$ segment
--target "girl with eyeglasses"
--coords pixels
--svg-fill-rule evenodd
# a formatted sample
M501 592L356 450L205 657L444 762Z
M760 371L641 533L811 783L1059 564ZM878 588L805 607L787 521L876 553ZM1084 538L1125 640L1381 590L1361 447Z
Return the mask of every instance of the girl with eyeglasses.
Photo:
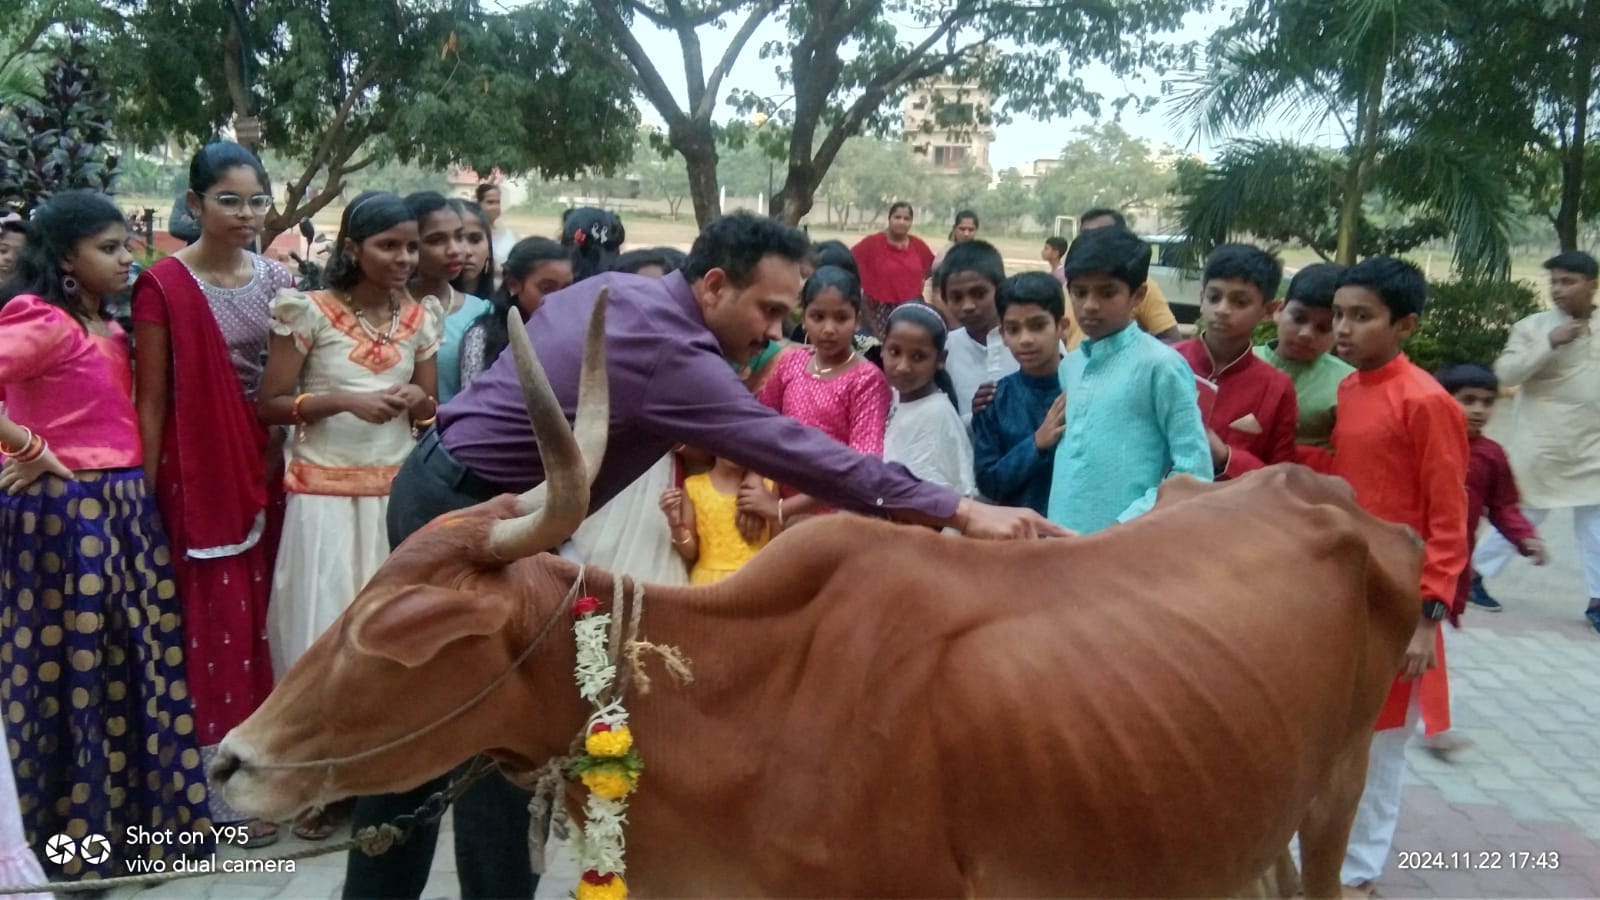
M282 291L273 304L269 355L258 402L259 415L267 424L294 425L285 484L289 494L282 542L273 574L266 629L275 673L280 677L337 618L390 553L385 522L391 482L414 446L414 437L433 423L436 412L436 360L444 319L440 302L430 295L415 299L407 289L419 260L419 224L410 206L390 192L366 192L354 199L343 213L337 241L326 274L326 291ZM334 826L321 810L309 810L293 826L296 836L314 841L331 835Z
M29 842L37 852L56 834L109 836L111 856L91 863L79 855L48 866L52 874L76 880L125 874L129 854L152 859L211 852L194 846L133 845L121 839L130 826L209 835L207 790L185 667L184 610L177 597L169 544L144 472L126 334L109 316L105 300L124 290L132 258L123 214L108 198L84 190L58 193L33 213L27 248L12 279L0 291L0 453L0 649L0 702L9 714L9 753Z
M237 143L206 144L191 160L187 205L202 230L197 242L152 265L136 280L132 296L140 431L145 451L144 471L157 496L173 549L173 564L188 626L189 660L198 730L207 764L224 735L250 715L271 691L273 680L265 628L272 573L284 509L282 431L261 425L254 406L267 354L270 304L279 291L295 283L290 270L251 251L271 202L268 177L259 159ZM251 846L263 846L278 838L275 824L248 819ZM213 813L220 824L246 821L243 816L217 802Z

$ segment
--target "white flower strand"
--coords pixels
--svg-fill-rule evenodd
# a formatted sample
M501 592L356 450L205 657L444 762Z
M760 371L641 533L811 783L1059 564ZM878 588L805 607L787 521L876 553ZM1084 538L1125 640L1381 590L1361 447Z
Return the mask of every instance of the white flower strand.
M577 620L574 627L577 656L575 675L581 696L593 704L616 676L616 667L611 664L606 648L608 629L611 619L610 614L594 614Z
M625 874L624 846L624 829L627 807L626 800L607 800L591 793L587 799L580 851L581 870Z
M610 727L613 731L628 724L628 713L624 708L620 699L614 699L604 706L599 708L592 714L585 727L585 734L591 732L595 724L602 723Z

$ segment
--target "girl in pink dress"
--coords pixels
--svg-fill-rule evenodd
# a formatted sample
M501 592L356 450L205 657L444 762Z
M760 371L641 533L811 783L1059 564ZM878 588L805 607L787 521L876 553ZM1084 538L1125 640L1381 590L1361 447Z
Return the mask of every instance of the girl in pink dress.
M764 404L800 422L822 430L837 441L861 453L882 456L891 394L885 375L856 349L854 338L859 325L862 297L860 283L852 274L836 266L822 266L807 281L802 294L803 323L809 346L790 349L777 360L758 397ZM786 487L777 501L769 500L756 479L741 490L740 509L786 525L799 515L832 511L815 500Z
M209 847L132 843L125 839L130 826L207 834L210 825L206 788L184 663L183 622L165 533L144 474L126 334L107 314L104 298L125 288L131 260L122 212L98 193L60 193L34 213L28 247L13 280L0 289L0 396L8 409L0 424L0 571L0 654L7 662L0 686L21 813L28 840L37 852L61 832L84 843L50 870L73 879L123 874L129 853L153 858L209 853Z

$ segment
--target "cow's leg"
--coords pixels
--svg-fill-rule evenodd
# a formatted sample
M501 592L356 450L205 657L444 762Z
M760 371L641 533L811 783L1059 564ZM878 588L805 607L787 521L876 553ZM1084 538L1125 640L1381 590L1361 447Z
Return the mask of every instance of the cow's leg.
M1365 785L1370 751L1371 732L1366 732L1357 740L1352 740L1333 770L1327 786L1317 797L1300 826L1301 884L1306 898L1336 898L1341 896L1340 872L1346 852L1350 833Z

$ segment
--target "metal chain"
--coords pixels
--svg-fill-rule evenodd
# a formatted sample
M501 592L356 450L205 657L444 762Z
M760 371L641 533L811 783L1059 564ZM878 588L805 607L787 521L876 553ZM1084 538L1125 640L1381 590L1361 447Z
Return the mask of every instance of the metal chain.
M395 845L407 843L417 830L438 823L452 803L471 785L497 766L485 756L476 756L464 774L446 789L431 794L411 813L401 814L384 824L362 828L348 840L331 845L304 849L276 856L259 858L260 863L291 862L359 849L367 856L381 855ZM65 894L103 891L126 886L155 884L217 874L217 871L184 871L121 876L103 879L37 884L0 885L0 895L39 893Z

